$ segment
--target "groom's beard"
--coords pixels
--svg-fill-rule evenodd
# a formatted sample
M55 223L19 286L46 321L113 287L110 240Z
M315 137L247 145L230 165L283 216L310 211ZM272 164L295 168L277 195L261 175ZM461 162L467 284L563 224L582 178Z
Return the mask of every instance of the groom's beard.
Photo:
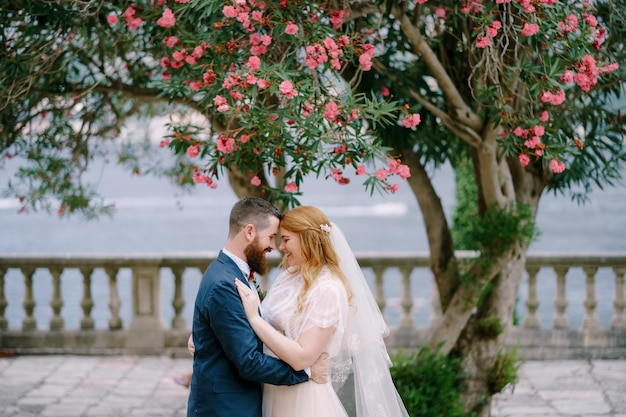
M244 253L246 256L247 262L251 270L261 275L265 275L268 269L266 257L266 249L261 247L257 237L244 249ZM272 250L270 249L268 252Z

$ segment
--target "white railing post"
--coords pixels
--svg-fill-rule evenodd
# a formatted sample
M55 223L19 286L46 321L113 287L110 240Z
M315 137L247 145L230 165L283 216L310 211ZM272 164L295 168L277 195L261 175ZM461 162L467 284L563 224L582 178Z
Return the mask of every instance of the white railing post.
M8 302L5 295L5 275L8 269L9 268L0 267L0 330L4 330L8 329L8 320L5 314L6 307L8 306Z
M25 286L24 299L22 305L24 309L25 315L22 321L22 330L32 330L36 329L37 325L36 320L33 315L34 307L35 309L36 304L35 300L33 296L33 276L35 272L36 268L22 268L25 280Z
M132 289L133 311L132 321L129 328L126 343L127 348L140 351L151 351L158 352L162 350L165 341L164 326L160 312L160 279L158 266L143 266L132 268Z
M582 324L583 330L596 330L599 326L598 318L595 312L597 305L597 301L595 293L595 275L598 269L597 267L591 267L587 266L582 268L586 276L585 285L586 290L584 303L585 313Z
M624 314L626 303L624 292L624 278L626 271L626 267L614 267L613 269L615 276L615 297L613 302L614 310L614 314L611 321L611 327L614 329L626 329L626 318Z
M540 321L536 312L540 303L537 294L537 274L540 268L538 267L527 267L528 279L528 295L525 304L529 313L524 320L524 328L540 328Z
M568 328L569 322L565 312L568 305L568 302L566 294L566 276L569 270L569 267L554 267L554 270L557 276L556 281L557 286L556 290L556 294L554 302L555 311L555 315L553 319L553 327L556 329Z
M111 315L109 322L109 330L119 330L123 328L122 320L119 314L121 303L118 291L117 282L117 274L119 269L116 267L106 267L104 270L109 279L109 298L108 305Z
M63 329L64 325L64 319L61 315L61 310L64 304L61 293L60 277L63 271L63 269L59 267L50 267L49 271L52 277L52 297L50 303L51 308L53 312L53 315L50 320L50 330L59 330Z
M174 309L174 316L172 320L172 329L185 329L186 327L185 319L182 314L185 303L183 295L182 282L182 276L185 269L176 267L171 269L174 275L175 282L174 289L175 290L172 305Z
M91 316L91 311L94 305L94 301L91 294L91 275L94 269L90 267L84 267L79 269L83 276L83 296L81 300L80 305L83 311L83 317L81 318L80 325L81 329L86 330L94 329L94 320Z

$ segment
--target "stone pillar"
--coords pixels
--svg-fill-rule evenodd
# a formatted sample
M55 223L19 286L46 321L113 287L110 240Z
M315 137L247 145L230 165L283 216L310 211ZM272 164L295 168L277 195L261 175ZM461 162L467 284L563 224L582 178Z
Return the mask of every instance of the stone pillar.
M133 311L132 321L129 327L126 343L126 347L141 353L161 352L164 347L165 341L164 325L160 313L160 279L158 266L132 267L132 289Z

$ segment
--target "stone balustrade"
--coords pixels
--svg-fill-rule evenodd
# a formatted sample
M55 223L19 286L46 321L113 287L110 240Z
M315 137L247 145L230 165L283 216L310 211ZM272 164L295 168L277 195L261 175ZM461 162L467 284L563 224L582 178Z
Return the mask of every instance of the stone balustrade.
M84 256L80 255L58 256L11 254L0 255L0 350L18 353L136 354L185 354L195 295L204 269L216 257L216 253L177 255ZM517 348L522 357L533 359L626 357L626 328L624 282L626 267L626 253L572 254L542 254L529 254L513 326L506 331L506 343ZM376 299L392 330L387 342L390 349L400 348L408 350L418 347L432 321L440 314L427 253L358 253L357 257ZM270 258L271 271L261 279L260 287L267 288L278 272L278 258ZM458 253L459 258L470 258L472 253Z

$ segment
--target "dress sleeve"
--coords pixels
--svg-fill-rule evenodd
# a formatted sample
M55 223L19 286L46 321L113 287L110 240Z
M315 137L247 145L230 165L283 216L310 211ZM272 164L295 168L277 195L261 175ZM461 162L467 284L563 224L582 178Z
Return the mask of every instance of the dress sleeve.
M348 312L348 303L347 294L345 289L339 280L333 279L324 279L312 288L308 297L300 333L304 332L314 327L325 328L333 327L336 328L335 332L328 347L332 351L337 343L341 341L344 330Z

